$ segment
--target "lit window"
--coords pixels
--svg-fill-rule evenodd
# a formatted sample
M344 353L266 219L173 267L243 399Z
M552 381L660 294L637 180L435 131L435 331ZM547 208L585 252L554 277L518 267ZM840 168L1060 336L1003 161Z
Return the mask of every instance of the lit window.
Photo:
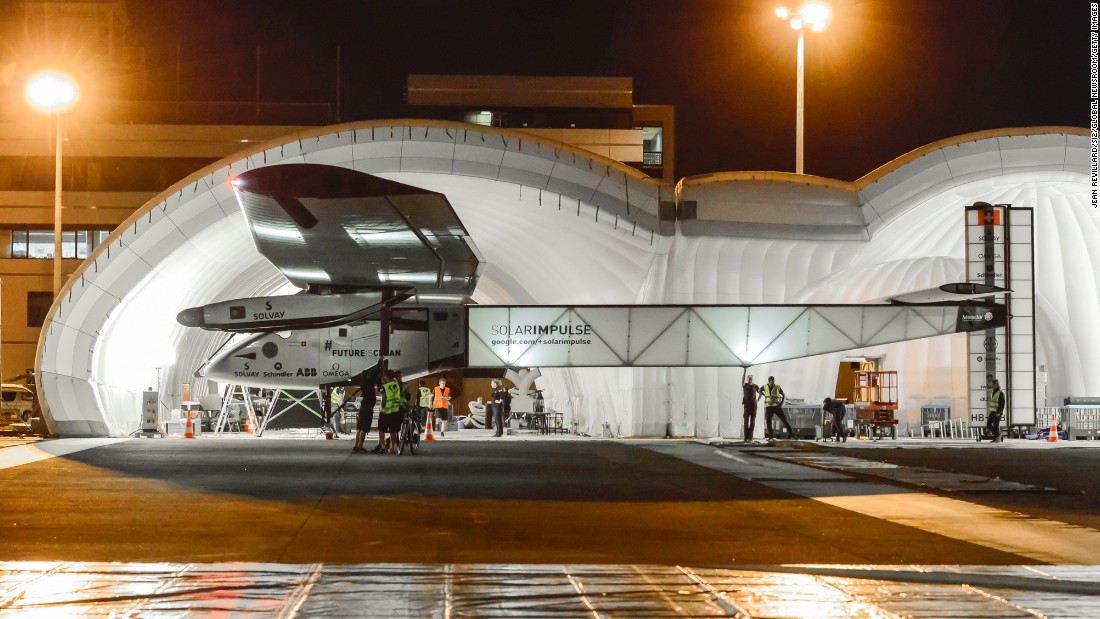
M62 231L61 255L63 259L71 259L76 257L76 231Z
M10 245L7 257L14 258L50 259L54 257L53 234L52 229L41 229L37 230L10 230ZM88 257L93 249L105 241L111 232L105 230L62 231L62 259L84 259Z
M12 231L10 257L15 258L26 258L28 254L27 237L27 231Z
M493 113L490 111L482 111L478 112L465 112L464 119L466 123L487 126L493 126Z
M76 231L76 258L83 259L88 257L91 247L89 241L92 232L88 231Z
M50 259L54 258L53 235L52 231L33 230L28 232L28 257L39 259Z

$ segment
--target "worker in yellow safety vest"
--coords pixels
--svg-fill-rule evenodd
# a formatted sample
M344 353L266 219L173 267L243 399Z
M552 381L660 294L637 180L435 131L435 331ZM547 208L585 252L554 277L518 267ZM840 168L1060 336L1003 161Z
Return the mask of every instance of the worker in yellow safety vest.
M1000 386L998 379L993 379L991 384L992 390L988 398L987 432L988 436L992 442L1000 442L1003 440L1000 435L1000 422L1003 416L1006 403L1006 397Z
M391 454L397 454L397 435L402 419L399 413L400 407L400 387L392 371L387 370L384 376L382 388L383 393L380 414L378 423L379 433L379 443L372 453L384 453L388 450ZM388 441L384 439L387 432L389 433Z
M419 385L417 397L418 415L418 420L422 427L426 423L428 415L432 408L432 403L433 395L432 390L425 385L422 378L418 383Z
M776 384L774 376L769 376L767 383L759 390L765 401L765 439L775 440L775 432L773 428L773 417L777 417L786 428L790 439L796 439L797 437L783 411L782 406L785 399L785 395L780 385Z

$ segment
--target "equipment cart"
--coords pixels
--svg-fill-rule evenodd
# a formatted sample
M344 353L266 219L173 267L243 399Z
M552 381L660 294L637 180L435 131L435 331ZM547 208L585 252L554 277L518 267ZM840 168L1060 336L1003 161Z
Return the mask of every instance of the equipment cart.
M866 436L874 440L886 435L896 441L898 421L895 417L895 412L898 408L898 371L861 371L853 373L854 380L853 401L855 412L856 437Z

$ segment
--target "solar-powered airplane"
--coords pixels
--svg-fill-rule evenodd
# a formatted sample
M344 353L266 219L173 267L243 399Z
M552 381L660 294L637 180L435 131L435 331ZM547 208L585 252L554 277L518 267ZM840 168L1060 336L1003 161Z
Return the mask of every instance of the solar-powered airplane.
M567 367L723 365L740 367L934 336L1005 326L1006 308L992 297L1007 290L982 284L958 283L900 295L869 304L829 305L570 306L549 320L516 322L539 307L467 306L485 262L445 195L344 168L313 164L286 164L255 169L236 176L232 183L257 247L301 292L293 295L235 299L183 310L176 319L185 326L249 335L220 348L195 374L221 382L259 387L311 389L356 383L383 360L409 378L458 366L516 366ZM712 335L714 351L670 356L653 343L679 333L672 325L693 319L696 331ZM652 311L669 325L622 325L623 320L599 319L600 310ZM540 344L570 343L567 354L533 354ZM493 318L470 318L474 312L493 312ZM596 343L590 355L577 342ZM491 332L477 329L491 321ZM568 339L580 332L586 339Z

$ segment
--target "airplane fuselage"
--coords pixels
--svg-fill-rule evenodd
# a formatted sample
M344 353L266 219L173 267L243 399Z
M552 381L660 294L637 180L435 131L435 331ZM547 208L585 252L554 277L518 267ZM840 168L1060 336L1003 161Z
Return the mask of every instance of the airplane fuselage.
M401 370L407 379L451 366L462 358L464 351L464 324L461 307L424 310L429 319L406 328L391 329L387 350L380 350L380 324L375 321L337 327L301 328L294 331L254 334L231 344L210 359L201 372L202 376L219 382L274 388L312 389L326 385L354 383L360 373L387 358L389 369Z

